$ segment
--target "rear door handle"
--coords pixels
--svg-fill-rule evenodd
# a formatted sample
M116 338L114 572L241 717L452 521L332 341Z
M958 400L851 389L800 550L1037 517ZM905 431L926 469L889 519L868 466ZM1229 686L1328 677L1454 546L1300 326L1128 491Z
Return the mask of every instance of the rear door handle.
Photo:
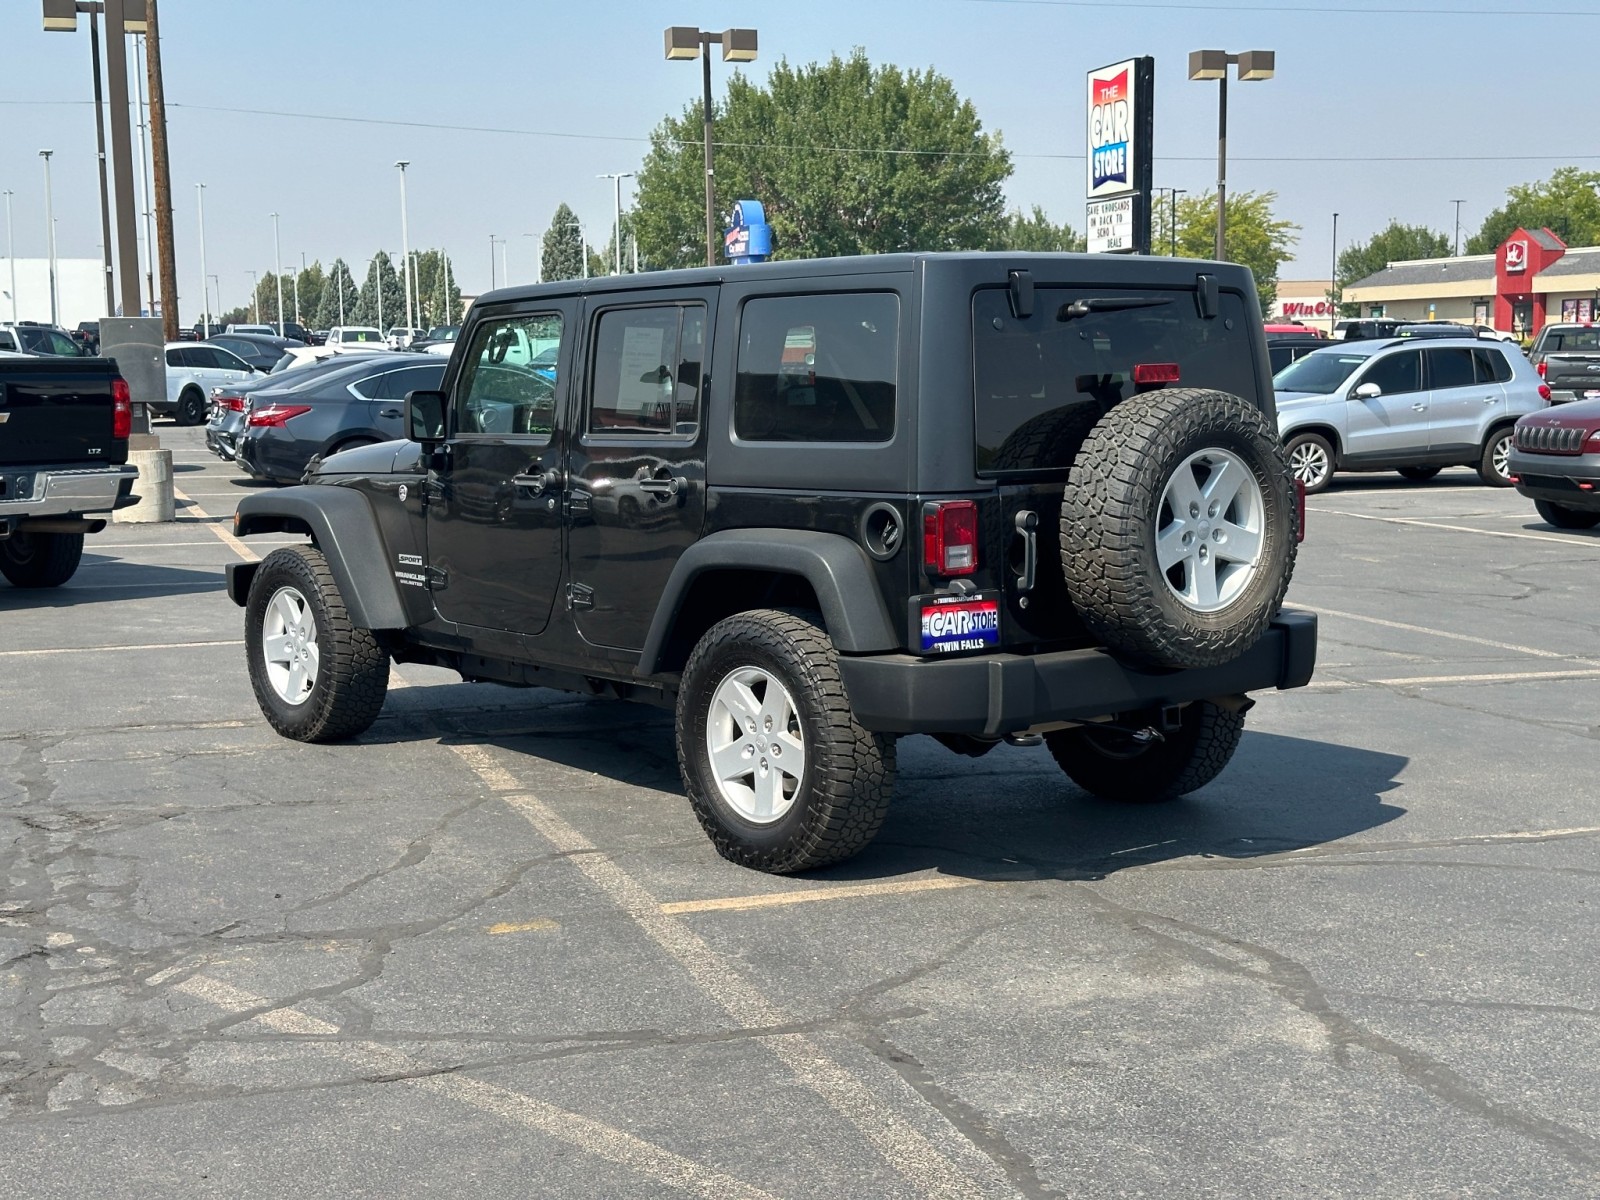
M378 415L383 418L398 419L404 415L401 409L386 409L379 411Z
M1427 410L1428 405L1424 403L1418 403L1411 405L1414 411L1422 412Z
M640 481L638 485L640 490L657 495L676 496L682 491L686 491L688 486L688 478L681 476L660 478L651 478Z
M1498 401L1499 397L1493 396L1488 396L1484 397L1484 404L1492 404Z

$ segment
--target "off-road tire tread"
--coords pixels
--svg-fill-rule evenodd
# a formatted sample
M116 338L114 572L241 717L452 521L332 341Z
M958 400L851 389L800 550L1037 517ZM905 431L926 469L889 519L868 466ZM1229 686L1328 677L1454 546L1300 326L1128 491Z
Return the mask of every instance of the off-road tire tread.
M1163 389L1126 400L1104 416L1085 441L1067 484L1060 520L1060 544L1067 587L1080 617L1094 638L1139 665L1184 668L1215 666L1233 659L1257 641L1281 606L1293 573L1297 536L1293 483L1283 446L1261 412L1240 398L1208 389ZM1234 447L1253 440L1264 452L1267 471L1277 478L1259 479L1268 510L1261 571L1271 571L1273 555L1281 561L1277 579L1264 591L1254 583L1255 595L1208 617L1196 613L1181 626L1164 615L1165 583L1154 561L1153 532L1169 464L1204 446Z
M60 586L74 575L80 564L85 536L81 533L17 533L10 539L0 540L0 572L16 588L37 589ZM13 546L24 543L33 549L27 558L16 558ZM23 543L16 543L17 538L26 539Z
M1186 710L1185 719L1196 723L1135 759L1119 760L1096 756L1083 742L1078 730L1062 730L1045 733L1046 744L1057 764L1080 787L1101 798L1126 803L1161 803L1201 788L1216 778L1231 760L1241 740L1245 722L1244 713L1201 700Z
M684 669L677 707L676 748L685 789L698 820L720 855L737 864L769 873L784 874L826 866L853 857L868 845L885 821L892 797L896 764L895 738L864 729L855 718L838 669L838 654L817 613L806 610L764 609L741 612L718 623L698 642ZM795 673L786 682L806 721L808 705L818 709L822 721L807 731L808 786L814 798L808 819L787 843L773 847L746 846L719 820L711 793L700 782L694 765L704 759L704 722L714 680L707 675L707 663L725 647L742 643L760 650Z
M310 546L278 548L264 560L253 578L246 610L246 644L251 682L264 716L280 735L312 743L339 741L357 736L372 726L385 702L391 659L370 630L354 625L323 553ZM261 608L286 574L315 608L319 647L319 676L312 697L296 711L309 719L298 721L286 719L272 701L276 699L259 663Z
M1600 512L1593 512L1574 509L1547 500L1535 500L1535 507L1541 518L1549 524L1561 529L1584 530L1593 528L1600 523Z

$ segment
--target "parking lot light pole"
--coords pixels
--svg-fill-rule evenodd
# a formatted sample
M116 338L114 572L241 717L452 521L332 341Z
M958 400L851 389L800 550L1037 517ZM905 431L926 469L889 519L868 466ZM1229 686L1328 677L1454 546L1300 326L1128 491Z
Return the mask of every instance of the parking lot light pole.
M496 235L492 233L489 235L491 275L490 282L490 291L495 290L495 247L497 240Z
M1270 79L1275 75L1275 52L1258 50L1234 54L1219 50L1197 50L1189 53L1189 80L1217 80L1219 84L1218 163L1217 196L1218 210L1214 257L1220 261L1225 259L1226 201L1227 82L1229 65L1236 65L1240 82L1246 82Z
M15 265L14 238L12 220L12 197L15 193L9 189L4 192L6 211L7 245L7 256L10 273L10 302L12 322L16 322L18 318L18 307Z
M1337 240L1338 212L1333 212L1332 217L1332 242L1330 278L1330 338L1335 331L1338 314L1338 298L1340 291L1338 284L1338 245Z
M723 62L746 63L757 58L757 31L753 29L729 29L714 33L694 27L668 27L665 31L665 56L669 61L703 59L703 133L704 141L706 265L714 266L716 261L715 202L713 163L713 118L710 53L712 45L721 44Z
M216 304L213 308L211 301L211 291L206 291L205 297L207 337L209 333L212 317L221 307L220 284L220 277L216 274L211 274L205 278L209 279L216 297Z
M1460 256L1460 219L1461 205L1465 202L1461 199L1457 199L1452 202L1455 208L1454 256Z
M270 214L273 223L275 255L275 274L277 305L277 333L279 337L283 337L283 307L281 253L279 233L279 215L276 211Z
M246 272L252 276L251 304L253 312L252 318L255 324L260 324L259 301L259 294L258 271L250 270Z
M43 148L38 152L44 163L45 193L46 205L50 311L52 325L58 324L57 265L50 164L53 150Z
M635 172L625 172L621 173L603 173L596 177L610 179L614 182L615 217L614 222L614 274L621 275L622 269L621 226L620 227L621 212L620 191L621 181L626 178L635 178Z
M406 187L406 169L409 165L409 160L399 160L394 163L400 174L400 189L402 236L402 261L406 311L406 328L409 332L413 325L412 285L412 274L409 245Z
M204 216L204 192L206 185L202 183L196 183L199 233L199 252L202 280L202 329L201 340L207 340L211 335L211 312L209 300L209 291L206 286L207 279Z

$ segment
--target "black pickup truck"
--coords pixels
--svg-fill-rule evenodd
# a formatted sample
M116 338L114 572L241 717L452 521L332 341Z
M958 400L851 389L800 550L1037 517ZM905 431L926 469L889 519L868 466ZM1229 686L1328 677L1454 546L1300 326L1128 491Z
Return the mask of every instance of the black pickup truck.
M131 418L130 390L111 359L0 359L0 573L14 586L28 588L51 587L64 583L77 571L85 534L102 531L110 511L137 502L131 490L138 471L127 463Z
M1600 397L1600 329L1588 325L1554 324L1543 327L1529 352L1529 357L1551 391L1552 403L1561 403Z

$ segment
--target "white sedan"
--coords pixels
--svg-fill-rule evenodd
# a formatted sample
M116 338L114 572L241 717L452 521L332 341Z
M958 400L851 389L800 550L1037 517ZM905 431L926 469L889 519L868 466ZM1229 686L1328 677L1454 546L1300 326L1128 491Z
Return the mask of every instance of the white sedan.
M180 425L195 425L205 422L207 411L207 398L212 387L241 381L255 376L257 372L241 359L227 350L201 342L172 342L165 345L167 386L164 404L150 406L159 412L173 414Z

